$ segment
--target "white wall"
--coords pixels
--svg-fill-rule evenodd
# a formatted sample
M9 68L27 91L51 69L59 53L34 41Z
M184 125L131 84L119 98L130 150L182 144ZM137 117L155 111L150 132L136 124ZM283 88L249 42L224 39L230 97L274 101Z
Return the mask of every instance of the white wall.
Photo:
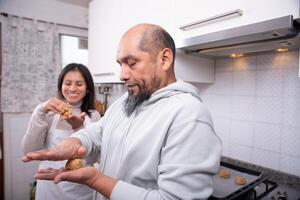
M273 53L248 57L237 59L221 59L216 61L216 66L215 83L211 85L197 85L202 92L204 102L208 105L212 113L214 119L216 131L222 140L224 147L223 155L285 172L291 174L296 175L300 177L300 126L299 122L300 116L300 79L298 76L298 51L283 53Z
M70 4L59 1L51 0L0 0L0 12L18 16L25 17L52 22L74 26L82 27L87 28L88 26L88 8L80 7L82 6L74 5Z

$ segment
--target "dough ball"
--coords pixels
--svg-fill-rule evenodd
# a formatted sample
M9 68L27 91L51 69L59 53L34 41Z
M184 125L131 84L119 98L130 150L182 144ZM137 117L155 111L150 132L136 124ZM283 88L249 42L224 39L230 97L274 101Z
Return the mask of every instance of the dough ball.
M72 112L71 105L69 103L65 103L67 104L63 105L62 111L60 113L61 118L65 120L71 117L72 116Z
M246 179L242 176L237 176L234 178L234 182L238 185L245 185L246 183Z
M84 167L83 161L80 159L72 159L68 160L65 166L65 168L69 170L73 170L78 169Z
M220 177L226 179L230 178L230 174L229 170L225 169L221 169L223 170L220 170L218 174L219 174Z

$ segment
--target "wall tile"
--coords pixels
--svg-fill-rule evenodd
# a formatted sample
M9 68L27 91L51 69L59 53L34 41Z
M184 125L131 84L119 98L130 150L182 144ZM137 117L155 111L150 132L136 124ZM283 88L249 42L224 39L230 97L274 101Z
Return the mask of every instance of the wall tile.
M282 130L281 145L281 150L283 154L287 154L292 156L296 156L300 157L300 127L283 126Z
M256 56L247 56L249 57L244 57L233 59L232 68L233 66L233 71L241 71L256 70L256 61L257 63L256 58L257 60Z
M227 59L217 59L216 62L215 67L216 65L215 71L216 73L223 72L231 72L233 69L232 64L233 66L233 59L229 58L225 58Z
M291 97L285 97L283 100L283 123L284 125L288 125L298 127L300 128L300 94L299 96Z
M282 99L279 97L258 97L256 98L255 109L254 120L258 122L263 122L276 124L277 123L281 123L282 113Z
M212 100L213 96L211 95L201 95L201 99L210 112L211 112L212 108Z
M232 73L228 72L224 72L226 73L216 73L215 76L215 82L211 87L211 93L213 94L232 95L232 86L233 88L232 81Z
M299 177L300 177L300 158L298 157L294 157L286 155L281 155L280 158L280 168L279 170L295 175Z
M259 149L262 149L280 153L281 149L280 140L281 142L281 125L276 124L260 123L256 123L254 127L254 146Z
M255 148L254 150L253 159L253 163L259 165L263 166L277 170L279 170L280 154L275 152L269 151L268 151L261 149Z
M232 111L232 118L235 119L244 120L253 121L254 115L255 102L255 98L250 96L233 96Z
M234 144L239 144L245 146L253 147L253 142L254 126L253 122L237 120L232 120L232 124L230 137L230 141Z
M202 95L206 95L211 94L211 88L212 84L204 83L190 83L193 85L198 88L200 92Z
M233 73L233 94L236 95L242 95L253 96L255 93L255 88L256 86L255 81L256 71L238 71Z
M230 131L231 123L231 119L222 117L215 117L214 120L214 125L216 133L220 138L223 142L230 142Z
M256 96L281 96L283 92L283 79L282 70L278 69L275 69L271 70L262 70L257 72L256 77Z
M293 97L300 96L300 78L298 77L299 69L297 68L294 68L290 69L286 69L282 70L283 74L283 94L284 96Z
M253 149L250 147L237 144L231 143L229 149L230 147L230 157L232 157L232 158L248 162L252 162L252 155Z
M229 117L231 117L232 99L232 96L218 95L211 95L211 111L214 116Z
M224 156L228 156L229 158L230 154L230 148L231 144L229 142L223 141L222 142L223 147L222 151L223 149L222 154Z
M293 68L297 68L298 66L298 51L290 51L292 52L280 53L272 53L260 55L257 56L257 68L258 70L265 69L274 69Z

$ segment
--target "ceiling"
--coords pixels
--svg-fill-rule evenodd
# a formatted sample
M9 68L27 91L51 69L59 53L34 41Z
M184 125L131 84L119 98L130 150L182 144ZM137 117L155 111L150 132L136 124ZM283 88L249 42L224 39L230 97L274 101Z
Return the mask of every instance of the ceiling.
M72 4L77 5L79 6L88 8L88 5L91 0L56 0L59 1Z

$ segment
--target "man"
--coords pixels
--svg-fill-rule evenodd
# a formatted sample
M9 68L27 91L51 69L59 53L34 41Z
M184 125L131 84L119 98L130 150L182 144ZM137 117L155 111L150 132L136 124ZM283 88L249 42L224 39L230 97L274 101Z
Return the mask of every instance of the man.
M81 157L94 160L100 157L100 170L92 167L86 167L73 171L49 169L40 170L34 178L54 180L57 184L61 181L71 181L87 185L97 191L95 195L97 199L128 200L152 199L207 199L212 193L212 178L219 168L221 152L221 142L215 134L211 117L200 99L197 89L191 85L175 78L174 69L175 47L174 41L168 33L159 26L148 24L139 24L126 32L120 42L117 54L117 61L121 67L120 79L124 82L129 92L118 99L107 111L101 120L77 132L63 142L54 149L28 153L22 160L26 162L33 160L60 160Z

